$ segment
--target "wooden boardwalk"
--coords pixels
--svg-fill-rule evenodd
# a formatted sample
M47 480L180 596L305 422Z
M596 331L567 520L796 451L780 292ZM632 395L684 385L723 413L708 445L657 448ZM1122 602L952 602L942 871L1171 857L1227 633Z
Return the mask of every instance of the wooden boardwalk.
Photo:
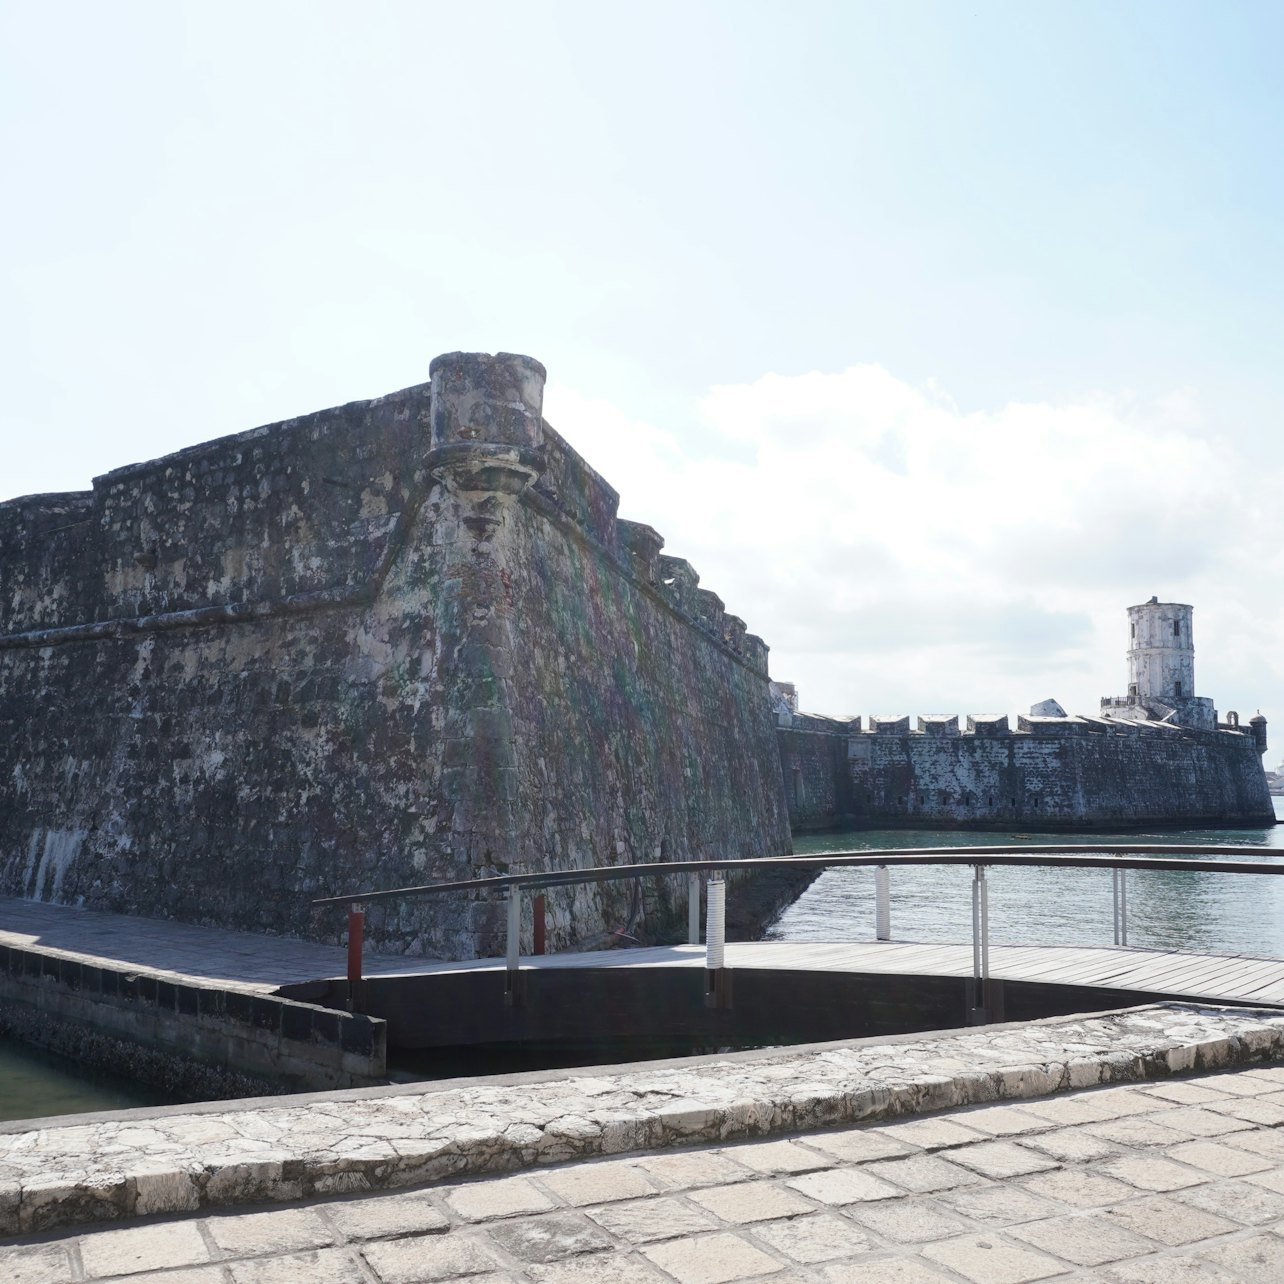
M265 992L287 984L345 975L346 952L338 947L159 920L129 917L0 897L0 944L45 950L95 963L135 968L176 980L212 981L233 988ZM1124 989L1196 997L1217 1002L1284 1006L1284 959L1239 955L1219 956L1177 951L1085 946L990 946L990 974L995 978ZM967 976L972 974L972 945L898 942L798 943L767 941L727 943L727 962L732 968ZM522 958L523 969L592 968L705 967L703 946L677 945ZM504 960L442 962L367 954L366 976L445 973L505 967Z
M1196 997L1218 1002L1284 1006L1284 960L1242 955L1223 956L1129 947L990 946L990 976L999 979L1090 986ZM726 965L736 968L970 977L973 963L972 945L898 942L800 943L765 941L726 944ZM522 958L522 969L704 967L705 952L702 946L680 945ZM413 964L402 973L440 973L505 968L503 959L470 962Z

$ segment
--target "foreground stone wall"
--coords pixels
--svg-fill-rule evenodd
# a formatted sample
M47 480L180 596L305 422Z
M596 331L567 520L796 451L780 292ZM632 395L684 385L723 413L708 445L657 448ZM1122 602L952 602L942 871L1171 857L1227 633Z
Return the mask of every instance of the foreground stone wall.
M872 826L1077 829L1159 824L1272 825L1275 820L1257 743L1252 734L1224 729L1215 731L1080 718L1022 717L1013 731L1006 717L969 718L964 730L955 718L921 718L913 731L908 718L871 718L863 731L859 719L825 728L823 719L779 715L782 770L793 823L801 829L857 823ZM840 752L847 762L841 777L833 766Z
M767 686L766 649L645 526L616 521L617 494L541 419L543 368L528 358L453 354L434 363L432 384L242 434L104 476L86 494L31 497L0 505L0 890L20 896L336 940L342 921L310 911L311 897L522 870L788 851L789 834ZM497 907L453 899L372 906L366 932L375 947L464 957L497 949ZM663 923L676 909L660 883L645 901L623 886L549 896L549 946L557 949Z

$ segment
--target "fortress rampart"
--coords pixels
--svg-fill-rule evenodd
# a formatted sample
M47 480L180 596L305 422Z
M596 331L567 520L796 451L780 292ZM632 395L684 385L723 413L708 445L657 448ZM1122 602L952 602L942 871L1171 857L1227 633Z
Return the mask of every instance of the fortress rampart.
M1262 767L1258 728L1204 730L1157 722L1117 721L1108 718L1020 716L1013 728L1005 715L948 716L907 716L834 719L795 714L778 705L779 737L786 794L795 830L856 825L882 827L1075 830L1153 825L1272 825L1274 815Z
M10 894L231 926L335 938L338 920L315 922L306 902L314 896L511 871L790 850L765 648L649 526L617 519L618 495L542 418L543 368L527 357L455 353L433 362L430 383L221 439L96 478L91 492L27 497L0 504L0 889ZM371 909L366 932L377 947L462 957L493 949L501 907L461 901ZM609 887L549 896L549 945L581 944L674 912L660 883L642 899Z

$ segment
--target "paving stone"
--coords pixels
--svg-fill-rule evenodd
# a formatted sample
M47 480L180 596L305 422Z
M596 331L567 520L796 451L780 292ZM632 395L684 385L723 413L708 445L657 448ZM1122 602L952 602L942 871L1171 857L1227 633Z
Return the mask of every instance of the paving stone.
M1139 1189L1157 1192L1170 1192L1196 1185L1208 1179L1206 1175L1156 1155L1125 1154L1106 1161L1100 1165L1101 1171Z
M1080 1169L1063 1169L1034 1175L1022 1180L1021 1185L1033 1192L1078 1208L1102 1207L1132 1197L1135 1193L1133 1188L1108 1176Z
M1171 1103L1149 1096L1140 1087L1112 1087L1098 1090L1091 1095L1099 1108L1113 1111L1116 1118L1168 1109Z
M1198 1076L1185 1081L1195 1086L1204 1086L1226 1095L1248 1097L1265 1094L1278 1090L1279 1085L1273 1082L1257 1078L1251 1066L1243 1069L1214 1075Z
M965 1146L950 1152L950 1160L984 1176L995 1178L1009 1178L1053 1169L1059 1166L1055 1160L1013 1142L991 1141Z
M905 1190L916 1193L929 1193L959 1186L976 1184L983 1180L975 1174L934 1154L919 1154L903 1159L876 1162L866 1166L866 1171L891 1182Z
M753 1278L782 1270L782 1262L734 1234L723 1233L706 1236L681 1239L652 1245L642 1250L645 1255L682 1284L719 1284Z
M934 1150L962 1145L983 1140L984 1135L946 1118L934 1117L884 1126L875 1131L893 1140L926 1150Z
M1207 1105L1206 1109L1257 1125L1274 1128L1284 1125L1284 1106L1256 1098L1225 1098Z
M1194 1107L1177 1109L1167 1112L1163 1117L1163 1123L1167 1126L1195 1137L1215 1137L1234 1132L1252 1130L1253 1123L1211 1110Z
M963 1125L991 1136L1009 1136L1046 1130L1050 1125L1048 1120L1017 1106L1005 1105L970 1109L957 1116L957 1121Z
M1081 1266L1095 1266L1152 1252L1155 1244L1097 1212L1062 1217L1010 1227L1007 1234Z
M527 1275L538 1284L666 1284L666 1278L650 1264L637 1255L611 1252L601 1252L585 1257L544 1264L528 1265L525 1269ZM511 1284L512 1276L503 1276L504 1284ZM466 1284L475 1284L473 1277Z
M347 1249L329 1248L308 1252L228 1262L227 1269L233 1284L314 1284L366 1284L365 1276Z
M522 1177L505 1178L475 1181L452 1189L446 1195L446 1203L459 1216L470 1221L479 1221L544 1211L554 1207L553 1201L528 1178Z
M611 1248L613 1244L600 1228L580 1213L557 1212L530 1219L498 1222L488 1228L489 1237L503 1249L523 1262L541 1263Z
M1278 1169L1273 1170L1248 1176L1245 1180L1269 1190L1279 1193L1284 1195L1284 1170Z
M947 1238L966 1231L968 1227L957 1218L936 1210L925 1201L898 1200L852 1206L847 1211L847 1215L884 1238L897 1243L920 1243Z
M1277 1235L1262 1234L1235 1241L1228 1241L1201 1248L1197 1256L1257 1284L1284 1284L1284 1239Z
M805 1264L813 1264L872 1251L875 1247L847 1217L827 1213L816 1213L787 1220L765 1223L753 1227L753 1236L787 1258Z
M1020 1145L1063 1162L1091 1162L1119 1154L1123 1148L1119 1144L1096 1136L1080 1128L1061 1128L1050 1132L1023 1137Z
M181 1221L126 1227L87 1233L80 1239L80 1255L88 1279L143 1272L161 1265L174 1267L199 1264L211 1261L211 1255L194 1221Z
M611 1234L635 1244L645 1243L685 1235L691 1235L718 1227L715 1219L708 1213L676 1198L655 1197L631 1202L613 1203L588 1210L588 1215Z
M1231 1134L1220 1140L1226 1145L1270 1158L1284 1165L1284 1131L1272 1128Z
M825 1155L791 1140L741 1145L729 1148L726 1153L736 1162L761 1173L774 1174L806 1172L834 1165L836 1159L831 1155Z
M31 1246L0 1246L0 1278L8 1284L65 1284L72 1279L72 1270L67 1249L60 1245L35 1245Z
M602 1163L592 1163L567 1167L541 1174L541 1184L565 1202L578 1206L638 1198L655 1193L657 1188L637 1166L617 1161Z
M1209 1086L1180 1081L1171 1081L1148 1086L1140 1090L1146 1095L1153 1096L1178 1104L1195 1105L1221 1102L1225 1100L1224 1095Z
M1208 1263L1184 1255L1159 1258L1152 1257L1103 1268L1100 1277L1115 1284L1217 1284L1244 1284L1240 1278Z
M916 1261L903 1259L896 1261L836 1264L825 1268L823 1277L827 1284L941 1284L955 1279Z
M333 1232L315 1211L301 1208L286 1208L267 1212L209 1217L205 1223L206 1229L223 1255L241 1257L270 1252L284 1252L333 1244L335 1239Z
M1267 1170L1273 1167L1272 1162L1264 1157L1239 1148L1208 1141L1185 1143L1169 1148L1165 1153L1171 1158L1217 1176L1230 1177L1242 1176Z
M926 1257L948 1267L976 1284L1021 1284L1065 1273L1065 1266L1042 1254L1010 1244L993 1235L973 1235L925 1245L920 1251Z
M1278 1088L1284 1084L1284 1067L1273 1067L1256 1066L1247 1068L1244 1073L1248 1078L1259 1079Z
M1236 1224L1224 1218L1197 1209L1164 1196L1152 1196L1127 1201L1109 1209L1106 1214L1111 1219L1142 1235L1168 1246L1176 1247L1238 1230Z
M1175 1193L1173 1197L1186 1204L1229 1219L1245 1226L1258 1226L1284 1219L1284 1197L1245 1181L1208 1183Z
M857 1163L908 1155L916 1152L917 1148L893 1139L885 1130L862 1128L809 1136L803 1139L808 1147L819 1149L841 1161Z
M1170 1127L1166 1124L1144 1116L1118 1118L1084 1126L1084 1131L1110 1142L1131 1148L1169 1146L1189 1139L1192 1134Z
M371 1242L362 1246L361 1252L381 1284L428 1284L493 1271L504 1264L494 1249L478 1238L455 1233L449 1235ZM304 1284L305 1277L301 1277L292 1284Z
M1058 1125L1076 1125L1112 1119L1119 1116L1118 1109L1107 1102L1099 1100L1099 1094L1086 1093L1067 1097L1055 1097L1023 1103L1023 1110Z
M808 1174L790 1180L787 1184L807 1197L827 1205L840 1206L853 1203L899 1197L904 1193L895 1187L863 1171L838 1169Z
M353 1241L445 1232L449 1226L449 1220L431 1201L427 1195L419 1192L408 1192L400 1195L374 1197L325 1205L325 1213L334 1223L342 1235Z
M728 1158L725 1154L705 1151L693 1151L644 1156L636 1159L635 1164L655 1177L666 1186L675 1189L686 1189L700 1186L721 1184L745 1178L758 1170L749 1170Z
M942 1192L937 1197L937 1202L955 1209L972 1220L994 1226L1005 1226L1055 1215L1061 1209L1053 1202L1013 1185L997 1183L974 1187L962 1187Z
M202 1267L183 1268L178 1270L154 1271L127 1276L128 1284L227 1284L230 1278L225 1267L221 1265L211 1265ZM64 1284L73 1277L67 1275L58 1277L57 1284Z
M687 1198L708 1210L724 1222L738 1224L788 1217L812 1210L812 1205L790 1189L766 1180L761 1180L720 1187L708 1188L691 1193Z

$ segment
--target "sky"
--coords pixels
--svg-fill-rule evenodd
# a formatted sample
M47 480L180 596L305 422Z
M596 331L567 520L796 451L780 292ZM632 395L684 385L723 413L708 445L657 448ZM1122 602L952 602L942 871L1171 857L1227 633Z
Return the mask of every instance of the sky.
M650 523L771 649L772 676L797 683L804 709L831 714L1017 712L1048 696L1081 713L1126 690L1127 606L1154 596L1194 604L1198 692L1247 717L1260 708L1275 724L1268 766L1284 755L1284 465L1278 428L1284 406L1284 80L1278 75L1284 8L1274 3L987 3L653 0L646 5L414 2L0 3L0 134L8 196L0 205L0 497L86 488L97 474L224 434L425 381L432 356L456 349L529 352L549 368L545 416L619 489L622 516Z

